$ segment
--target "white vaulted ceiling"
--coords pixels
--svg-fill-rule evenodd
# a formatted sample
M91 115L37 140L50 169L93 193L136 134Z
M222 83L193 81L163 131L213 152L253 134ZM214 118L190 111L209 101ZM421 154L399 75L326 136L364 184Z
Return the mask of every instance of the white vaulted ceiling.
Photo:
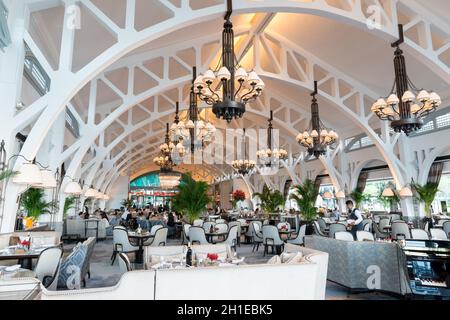
M349 23L342 10L342 20L331 14L326 17L303 13L293 13L288 0L284 13L257 12L270 10L255 10L254 14L250 6L243 13L238 10L233 16L236 38L236 52L248 49L241 62L248 67L259 66L266 85L266 94L263 102L252 104L242 120L232 122L228 127L237 128L249 125L257 129L266 127L270 108L275 112L275 128L280 128L283 138L282 145L290 145L291 151L297 153L301 150L295 142L295 133L308 126L312 80L321 80L320 89L325 93L319 97L320 112L324 122L343 136L362 132L361 126L351 114L357 113L353 93L361 95L364 109L360 114L371 124L372 129L379 128L379 121L369 116L370 104L377 96L387 94L393 83L393 51L389 43L396 39ZM112 61L105 70L100 70L70 99L72 108L82 122L87 123L89 116L89 105L95 100L95 125L99 125L113 113L114 117L102 131L104 143L102 147L97 135L91 145L100 152L119 137L114 148L103 154L103 158L84 158L81 165L86 167L81 171L87 174L95 163L111 163L119 172L134 175L146 167L158 150L158 144L162 142L165 123L173 120L174 101L180 101L185 108L191 73L190 66L196 64L200 71L217 66L223 21L222 12L211 10L216 5L223 5L224 1L214 0L190 1L189 5L195 9L216 11L206 19L186 23L180 28L139 46ZM121 41L92 12L92 8L108 18L119 28L125 27L127 1L92 0L81 2L81 27L75 34L72 72L81 70L100 54ZM30 22L29 34L55 71L58 67L64 17L64 5L33 12ZM443 73L430 71L430 65L413 50L405 50L409 74L417 86L441 91L444 100L450 98L449 83ZM183 0L150 1L136 0L135 25L137 31L153 27L174 16L174 11ZM432 0L430 13L448 20L448 1ZM439 30L434 37L436 47L445 46L448 41ZM404 9L405 4L399 4L402 13L397 16L406 24L413 20ZM450 66L450 50L443 50L440 63ZM132 95L136 103L118 114L117 111ZM334 0L325 3L339 7L347 0ZM260 1L261 5L277 7L275 1ZM224 122L210 118L220 128L227 128ZM409 32L412 40L417 32L412 26ZM69 151L61 160L74 159ZM373 1L360 0L364 8ZM259 43L259 54L255 54L255 43ZM285 62L289 70L278 70ZM103 174L101 170L92 174L92 178ZM98 93L92 97L93 82ZM253 1L236 1L244 6ZM130 128L135 130L124 136Z

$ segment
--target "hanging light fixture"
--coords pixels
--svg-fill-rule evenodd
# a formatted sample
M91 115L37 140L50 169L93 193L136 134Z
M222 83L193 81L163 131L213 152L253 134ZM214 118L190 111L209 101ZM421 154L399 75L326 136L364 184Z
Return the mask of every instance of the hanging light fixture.
M394 61L395 79L393 87L388 97L378 99L373 105L371 109L381 120L387 120L391 122L391 126L395 132L404 132L407 136L412 132L420 129L423 125L423 119L437 108L442 102L440 96L436 93L417 89L409 78L407 74L405 58L402 51L399 46L404 42L403 25L399 24L399 40L391 44L392 48L396 48Z
M77 196L82 194L82 188L80 185L80 183L71 178L67 176L70 180L66 185L63 191L66 194L70 195Z
M287 151L281 148L273 148L272 142L273 132L273 127L272 123L273 119L273 112L271 109L270 114L270 118L268 119L267 140L267 149L262 149L257 152L257 156L263 164L270 167L274 164L278 164L280 160L286 160L288 155Z
M92 184L86 191L84 194L85 197L88 198L96 198L98 194L98 191L95 189L94 188Z
M172 154L174 150L176 147L174 143L170 141L169 130L169 125L167 122L166 127L165 143L161 144L160 147L160 155L154 158L153 160L154 164L155 164L160 167L161 172L170 172L172 171L174 166L176 166L172 159Z
M232 161L232 166L239 174L244 175L245 175L251 172L255 167L256 166L256 162L247 158L247 153L246 138L245 127L243 130L243 134L244 154L244 159Z
M185 148L190 148L192 155L197 150L204 148L212 142L216 128L213 124L207 121L203 121L200 117L198 106L197 95L195 92L194 82L196 78L196 67L193 67L193 77L190 95L188 118L185 122L178 120L178 122L173 124L171 128L171 134L183 140Z
M239 66L235 56L233 24L230 20L232 13L232 0L227 0L227 11L225 17L224 29L222 35L222 57L221 55L222 67L213 70L209 69L204 75L200 75L194 82L195 91L201 100L212 106L213 112L217 118L227 120L229 123L233 119L242 117L245 112L245 107L247 103L254 101L260 96L265 86L264 83L257 74L253 71L249 73L243 68Z
M179 118L179 103L177 100L176 107L175 118L170 130L170 137L171 141L175 147L171 151L172 160L177 164L181 164L182 160L186 153L186 149L183 144L184 138L182 131L178 126L182 123Z
M307 148L309 155L313 155L317 158L326 153L327 147L332 145L338 139L338 135L335 131L327 129L320 120L319 111L316 95L318 94L318 85L317 81L314 81L314 92L310 94L313 97L311 107L311 113L312 117L310 127L308 130L303 133L299 133L296 139L299 144Z

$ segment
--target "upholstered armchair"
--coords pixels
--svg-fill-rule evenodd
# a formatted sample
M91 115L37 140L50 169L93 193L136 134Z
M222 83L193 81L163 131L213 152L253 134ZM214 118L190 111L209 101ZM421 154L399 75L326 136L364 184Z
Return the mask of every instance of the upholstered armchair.
M277 227L272 225L264 225L262 229L263 238L264 250L264 255L269 252L268 251L268 247L271 247L273 253L275 248L283 249L284 247L284 242L280 237Z

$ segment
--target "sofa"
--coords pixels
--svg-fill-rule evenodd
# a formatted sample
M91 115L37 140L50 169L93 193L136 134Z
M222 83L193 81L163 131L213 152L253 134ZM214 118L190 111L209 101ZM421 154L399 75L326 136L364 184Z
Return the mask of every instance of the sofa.
M118 284L112 287L104 288L52 292L42 288L40 298L44 300L58 300L87 299L110 300L120 299L133 300L199 300L203 299L214 300L224 300L265 299L269 300L294 299L319 300L325 298L326 273L328 260L328 255L312 249L294 246L287 246L287 250L294 252L302 252L305 258L304 262L292 264L262 264L216 267L207 267L183 269L175 269L132 271L123 274ZM180 252L179 248L163 247L172 253ZM196 250L200 252L201 247Z
M331 281L346 287L352 291L376 291L389 292L401 295L410 294L410 290L406 264L406 258L401 248L395 243L359 241L345 241L314 235L305 237L305 247L324 252L329 253L329 261L327 278Z
M97 235L96 230L91 228L96 228L98 221L98 235L97 239L106 239L106 229L104 224L101 220L95 219L87 219L89 220L80 219L74 218L76 219L66 219L65 224L66 222L65 236L72 237L79 239L86 239L89 237L96 237ZM86 230L86 225L89 229L91 230Z

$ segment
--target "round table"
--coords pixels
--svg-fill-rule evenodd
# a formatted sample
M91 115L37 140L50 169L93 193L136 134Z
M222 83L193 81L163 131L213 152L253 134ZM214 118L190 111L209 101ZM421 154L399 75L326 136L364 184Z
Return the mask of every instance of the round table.
M5 279L10 279L29 278L35 278L36 276L35 272L32 271L32 270L21 268L20 268L16 271L10 272L6 272L4 269L0 271L0 279L7 280Z
M128 238L137 240L139 249L138 250L136 253L136 263L142 264L143 262L143 248L145 240L146 240L153 237L155 237L149 233L151 232L143 233L139 234L135 232L128 232Z
M206 236L208 242L213 243L213 238L214 236L221 237L221 236L224 237L224 236L226 237L228 233L226 232L205 232L205 236Z

